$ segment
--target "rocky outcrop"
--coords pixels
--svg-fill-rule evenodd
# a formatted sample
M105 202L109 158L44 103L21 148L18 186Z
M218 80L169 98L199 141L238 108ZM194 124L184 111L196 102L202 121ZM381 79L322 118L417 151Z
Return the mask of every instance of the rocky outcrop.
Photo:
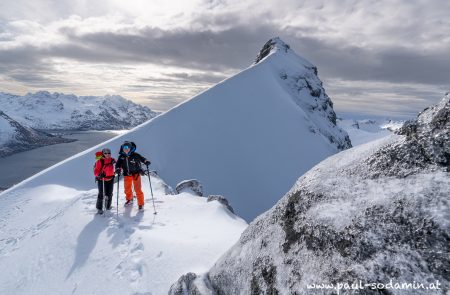
M275 37L266 42L263 46L256 58L254 64L258 63L266 57L273 51L280 50L286 52L290 49L290 46L282 41L279 37Z
M450 94L447 94L438 105L427 108L420 114L416 120L407 122L396 133L405 136L404 140L393 143L379 150L374 156L367 160L372 172L371 177L379 177L380 175L389 176L405 177L411 174L417 173L426 169L432 171L446 168L446 172L450 172Z
M416 121L405 124L398 135L392 135L372 143L342 152L327 159L306 173L274 207L251 223L239 240L214 266L207 275L212 294L310 294L430 294L430 287L434 294L448 294L450 287L450 177L448 170L449 100L447 95L439 104L422 112ZM310 290L316 286L326 286L330 289ZM351 290L351 284L358 287Z
M234 210L233 209L226 198L220 195L209 195L206 202L217 201L226 207L230 212L234 214Z
M177 282L173 285L171 287L168 294L171 295L183 295L187 294L196 295L201 295L212 294L206 290L210 289L208 288L205 290L200 290L195 281L199 278L196 274L191 272L181 276Z
M333 104L330 98L325 91L322 81L319 79L317 67L312 64L308 61L298 56L295 57L303 64L303 68L297 68L286 66L278 68L280 83L291 95L292 99L303 111L308 120L309 124L308 128L313 133L322 134L332 144L336 146L338 150L343 150L352 147L348 134L337 126L337 118L333 108ZM278 53L282 56L288 56L293 53L289 45L283 42L280 38L276 37L269 40L262 48L256 59L255 64L260 62L272 53Z
M203 189L202 185L199 181L195 179L190 179L192 180L185 180L177 184L175 189L178 194L185 190L190 190L194 193L199 196L203 196Z

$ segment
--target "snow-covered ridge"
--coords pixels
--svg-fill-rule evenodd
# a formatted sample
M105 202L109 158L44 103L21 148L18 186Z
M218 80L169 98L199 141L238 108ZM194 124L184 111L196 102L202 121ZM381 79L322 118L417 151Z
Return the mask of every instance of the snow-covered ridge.
M335 116L331 102L317 77L315 67L290 49L287 53L283 51L274 51L259 62L159 116L129 135L138 142L144 137L151 139L141 147L149 151L159 172L173 187L182 180L196 178L202 183L206 193L223 195L228 199L238 215L249 221L272 206L285 191L294 183L297 178L317 163L332 154L351 146L348 135L335 124Z
M54 177L54 184L35 183L34 187L22 188L3 193L0 198L0 293L20 295L41 294L55 295L68 294L108 294L112 295L135 294L167 294L171 283L191 268L204 273L221 254L235 242L247 225L243 220L233 214L223 205L216 201L208 202L206 198L198 197L186 192L176 195L166 195L167 187L163 180L153 174L151 178L157 214L154 215L148 178L143 176L142 186L146 199L145 211L138 211L136 203L133 207L124 207L123 181L120 182L118 217L116 213L116 185L114 193L113 209L104 216L96 215L95 203L98 189L83 189L58 185L58 177ZM78 170L86 172L86 167L79 166Z
M404 124L398 135L393 135L344 151L325 160L306 173L274 207L254 220L244 232L239 240L214 266L206 275L197 276L192 274L182 277L172 288L174 295L183 294L305 294L309 292L308 285L363 283L361 294L377 294L382 290L370 289L371 284L406 283L424 284L425 288L407 289L385 289L391 294L429 294L430 283L434 284L433 294L448 294L450 287L448 272L450 264L450 205L449 201L450 191L450 101L447 95L439 104L426 110L414 121ZM176 292L183 283L189 283L189 289L184 293ZM323 294L339 293L336 288ZM346 295L350 290L339 290Z
M348 148L352 146L348 135L336 125L336 115L333 109L333 104L330 98L326 93L321 80L319 79L317 67L304 58L295 53L288 44L284 43L280 38L276 37L269 40L262 48L256 59L255 65L259 63L268 63L274 72L277 73L280 86L291 95L292 100L301 110L306 120L307 126L311 132L320 134L340 150Z
M72 94L54 93L50 93L46 91L40 91L35 93L29 93L23 96L14 95L6 93L0 93L0 105L2 105L2 111L13 119L22 124L36 129L47 130L63 129L66 130L96 130L129 129L138 125L158 115L147 107L136 104L117 95L95 96L77 96Z
M19 152L47 145L73 141L71 140L62 138L22 125L8 116L2 111L0 111L0 158Z

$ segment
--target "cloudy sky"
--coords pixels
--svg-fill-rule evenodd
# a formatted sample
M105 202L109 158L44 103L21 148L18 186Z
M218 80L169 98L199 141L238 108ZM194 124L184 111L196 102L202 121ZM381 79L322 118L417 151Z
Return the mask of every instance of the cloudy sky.
M88 95L118 94L159 111L163 111L248 67L252 63L263 44L272 37L279 36L298 53L316 65L327 92L334 102L336 111L342 115L408 117L440 99L450 88L450 0L366 0L308 1L294 0L181 0L177 1L163 0L0 0L0 91L21 94L42 90Z

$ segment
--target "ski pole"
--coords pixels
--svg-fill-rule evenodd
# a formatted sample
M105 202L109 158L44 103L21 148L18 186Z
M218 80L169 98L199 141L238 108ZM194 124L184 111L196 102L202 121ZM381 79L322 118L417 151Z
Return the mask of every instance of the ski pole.
M150 188L151 192L152 199L154 210L154 214L157 214L155 206L153 194L151 182L150 175L150 173L148 165L147 166L147 173L149 181Z
M102 192L103 196L102 209L105 215L106 211L106 202L105 191L105 187L104 178L102 178L102 187L103 191Z
M116 175L118 176L117 183L117 190L116 205L116 214L118 218L118 206L119 190L120 174Z

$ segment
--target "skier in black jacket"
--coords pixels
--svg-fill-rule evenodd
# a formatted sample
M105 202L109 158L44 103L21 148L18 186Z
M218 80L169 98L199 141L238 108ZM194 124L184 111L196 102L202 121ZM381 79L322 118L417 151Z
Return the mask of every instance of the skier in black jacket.
M131 205L133 200L133 193L132 186L134 189L138 202L139 210L143 209L144 203L144 194L141 188L141 175L144 172L141 167L141 163L145 164L146 166L150 165L150 161L136 152L136 146L134 142L125 141L121 146L118 159L116 163L116 172L118 175L123 171L124 179L124 188L126 197L126 201L125 206Z

